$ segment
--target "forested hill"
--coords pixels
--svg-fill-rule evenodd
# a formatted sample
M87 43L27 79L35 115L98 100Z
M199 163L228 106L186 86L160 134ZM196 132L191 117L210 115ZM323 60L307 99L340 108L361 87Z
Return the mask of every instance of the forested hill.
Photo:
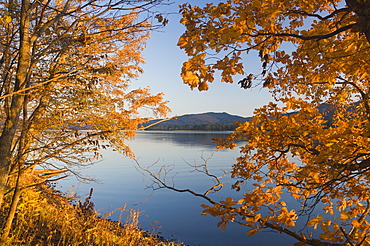
M198 130L227 131L234 130L235 126L234 122L244 122L248 120L248 117L244 117L233 115L226 113L220 113L208 112L210 113L194 114L189 114L177 117L173 119L159 123L147 129L148 130ZM149 125L161 120L152 120L145 125Z

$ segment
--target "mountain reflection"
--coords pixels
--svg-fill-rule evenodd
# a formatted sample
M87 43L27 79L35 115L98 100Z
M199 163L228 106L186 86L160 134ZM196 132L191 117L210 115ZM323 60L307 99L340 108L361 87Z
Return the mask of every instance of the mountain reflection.
M161 142L165 141L171 143L175 145L184 146L192 146L198 148L206 148L213 149L217 146L213 139L216 138L224 138L228 136L230 132L205 132L173 131L145 131L137 133L136 139L144 138L148 141L157 142Z

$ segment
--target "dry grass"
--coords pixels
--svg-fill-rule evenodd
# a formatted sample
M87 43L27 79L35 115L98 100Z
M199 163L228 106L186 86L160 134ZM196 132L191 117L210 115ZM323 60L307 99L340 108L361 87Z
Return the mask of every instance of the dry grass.
M84 202L78 202L73 205L64 197L57 194L56 191L45 185L41 185L36 188L29 188L23 192L16 217L13 223L12 231L5 245L45 246L52 245L85 246L120 245L129 246L138 245L142 246L161 245L165 245L174 246L182 244L166 241L138 228L138 211L130 210L130 214L125 223L115 222L108 219L99 217L94 208L93 204L90 200L91 196L87 197ZM7 201L1 214L0 220L3 221L4 215L9 205ZM121 208L121 212L125 211L125 208Z

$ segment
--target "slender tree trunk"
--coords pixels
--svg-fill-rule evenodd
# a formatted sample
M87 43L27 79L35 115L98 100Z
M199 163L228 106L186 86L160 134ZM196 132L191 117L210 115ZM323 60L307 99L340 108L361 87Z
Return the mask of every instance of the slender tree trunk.
M26 165L26 161L29 154L27 151L30 147L32 143L33 130L32 122L27 122L28 117L27 104L27 100L24 101L23 118L23 126L21 135L17 138L19 139L17 149L18 147L18 155L16 165L18 169L18 173L17 178L14 189L12 200L9 211L2 229L2 234L0 238L0 243L5 243L10 233L12 228L12 224L15 216L22 191L24 189L23 185L24 181L24 175L28 173L32 172L35 165L29 166ZM37 121L41 116L44 111L42 104L38 107L37 107L32 116L33 119Z
M16 211L17 207L20 197L22 189L23 177L23 171L21 171L21 167L19 167L19 169L16 183L12 200L8 214L8 215L2 229L2 234L0 239L0 243L5 243L8 237L11 230L12 223L15 216Z
M7 116L5 121L3 130L0 137L0 207L2 204L4 196L7 189L7 181L9 173L9 167L11 163L11 151L21 112L23 105L24 95L20 94L16 94L12 97L11 102L10 109L6 111ZM29 29L30 25L30 14L31 6L29 0L22 0L21 14L21 18L19 30L20 32L19 55L17 67L17 72L14 85L14 92L18 91L26 86L27 82L28 72L30 66L31 56L31 46Z

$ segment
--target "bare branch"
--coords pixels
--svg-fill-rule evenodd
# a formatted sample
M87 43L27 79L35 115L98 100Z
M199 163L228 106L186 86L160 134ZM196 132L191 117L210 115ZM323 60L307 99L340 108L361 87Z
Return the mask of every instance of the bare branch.
M200 164L196 163L196 161L194 161L194 164L191 164L187 162L187 161L183 159L186 164L195 169L190 171L192 172L196 171L197 172L202 173L214 180L215 183L214 186L213 186L203 193L203 194L207 196L209 193L213 192L217 192L221 190L224 186L220 179L224 177L228 174L231 173L224 170L223 171L224 174L220 176L216 176L216 175L210 173L208 167L207 162L213 157L214 153L212 153L210 157L206 158L205 159L202 152L201 160L202 158L203 162L204 163Z
M135 159L138 169L144 176L154 183L148 187L155 191L159 189L167 189L182 193L189 193L197 197L201 197L213 205L220 206L218 207L226 208L225 205L215 201L206 195L210 194L208 191L204 193L198 193L190 189L180 189L176 188L174 184L170 185L165 182L166 178L169 173L169 170L166 170L166 167L162 166L158 172L154 173L149 169L159 162L158 161L152 164L147 168L142 167L137 159ZM318 246L326 245L327 246L338 246L343 244L335 244L329 243L316 239L308 239L291 230L277 224L268 222L264 219L260 219L258 220L262 228L268 228L288 235L296 239L300 242L303 242L309 245ZM197 164L193 165L188 164L196 169L195 170L205 174L213 178L218 177L209 173L208 168L203 165L199 165ZM251 219L255 215L244 214L242 215ZM227 209L234 210L238 208L228 206ZM208 190L215 190L217 184ZM233 221L236 223L243 225L242 222ZM203 161L208 161L209 159L203 159L202 157ZM172 168L170 171L174 169ZM161 179L161 175L163 176Z
M133 159L137 165L139 173L140 172L147 178L153 182L153 184L148 187L154 190L162 189L164 188L172 190L177 192L184 193L189 193L195 196L200 197L206 200L210 203L212 204L216 204L217 203L207 196L211 190L215 190L216 188L220 186L220 184L217 184L213 186L204 193L198 193L190 189L179 189L175 187L174 180L174 176L172 176L172 181L173 181L172 185L169 185L166 181L168 174L173 170L173 166L170 170L166 169L166 166L162 166L159 170L158 172L154 173L148 168L152 167L159 162L158 161L152 164L147 168L142 167L137 159Z

